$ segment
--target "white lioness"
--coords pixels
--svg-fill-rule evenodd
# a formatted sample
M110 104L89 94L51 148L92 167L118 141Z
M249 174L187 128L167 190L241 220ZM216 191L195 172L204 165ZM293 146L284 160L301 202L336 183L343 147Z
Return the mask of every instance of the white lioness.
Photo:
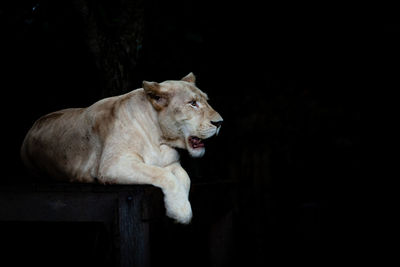
M223 119L207 102L207 95L195 86L195 76L191 73L179 81L143 82L143 88L137 89L123 95L103 99L86 108L66 109L48 114L37 120L27 134L21 149L22 160L28 167L40 175L44 173L60 180L83 182L98 182L106 184L149 184L162 188L167 215L181 223L189 223L192 217L191 207L188 198L190 186L190 178L179 162L179 156L175 148L184 148L194 157L202 157L205 151L203 140L217 134Z

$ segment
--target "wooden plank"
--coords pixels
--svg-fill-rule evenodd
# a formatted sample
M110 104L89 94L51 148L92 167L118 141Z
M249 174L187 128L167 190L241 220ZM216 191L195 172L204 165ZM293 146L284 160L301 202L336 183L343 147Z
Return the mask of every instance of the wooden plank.
M144 200L144 191L132 193L120 193L119 198L118 216L119 242L119 266L123 267L134 266L138 266L142 267L150 266L149 235L149 227L148 223L144 222L141 217L142 212L141 211L142 203Z
M68 222L111 222L115 214L117 194L101 194L77 192L72 193L46 192L30 192L20 193L2 192L0 195L0 221L42 221L55 222L59 221Z

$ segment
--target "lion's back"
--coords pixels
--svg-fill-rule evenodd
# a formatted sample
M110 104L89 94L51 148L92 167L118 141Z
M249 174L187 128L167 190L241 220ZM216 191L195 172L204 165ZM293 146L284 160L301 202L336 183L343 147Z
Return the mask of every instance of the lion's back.
M50 175L54 178L59 179L69 179L69 172L82 158L81 153L89 153L88 148L85 144L86 133L84 127L81 127L84 123L84 113L85 109L81 108L71 108L53 112L43 116L37 120L27 134L23 142L21 149L21 158L25 165L35 173L39 175Z

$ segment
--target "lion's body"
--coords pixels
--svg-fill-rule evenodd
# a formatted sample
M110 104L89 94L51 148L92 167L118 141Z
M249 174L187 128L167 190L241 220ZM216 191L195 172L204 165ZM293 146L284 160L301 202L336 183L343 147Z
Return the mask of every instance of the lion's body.
M206 95L199 90L190 79L191 74L180 81L167 81L161 84L144 82L144 87L133 91L124 95L103 99L86 108L66 109L48 114L37 120L26 136L20 153L25 164L36 173L48 175L56 179L74 182L94 182L120 184L151 184L161 188L164 192L167 214L181 223L188 223L192 216L188 197L190 180L186 172L179 164L179 156L175 148L186 148L192 156L203 156L204 148L199 140L207 138L215 134L219 128L214 125L213 121L222 121L222 119L207 103ZM188 99L196 99L198 108L187 106Z

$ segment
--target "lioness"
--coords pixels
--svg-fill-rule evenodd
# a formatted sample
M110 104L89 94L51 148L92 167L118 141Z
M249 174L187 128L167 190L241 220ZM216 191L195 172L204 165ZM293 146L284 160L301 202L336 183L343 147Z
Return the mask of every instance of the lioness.
M137 89L123 95L103 99L86 108L73 108L50 113L37 120L27 134L21 147L21 157L26 166L39 174L44 173L60 180L75 182L98 182L106 184L150 184L162 188L167 215L179 222L185 224L191 222L192 212L188 197L190 186L190 178L179 162L179 155L175 148L187 149L192 157L202 157L205 151L203 140L218 133L223 119L207 102L208 96L195 86L195 76L191 73L178 81L165 81L161 83L143 81L143 88Z

